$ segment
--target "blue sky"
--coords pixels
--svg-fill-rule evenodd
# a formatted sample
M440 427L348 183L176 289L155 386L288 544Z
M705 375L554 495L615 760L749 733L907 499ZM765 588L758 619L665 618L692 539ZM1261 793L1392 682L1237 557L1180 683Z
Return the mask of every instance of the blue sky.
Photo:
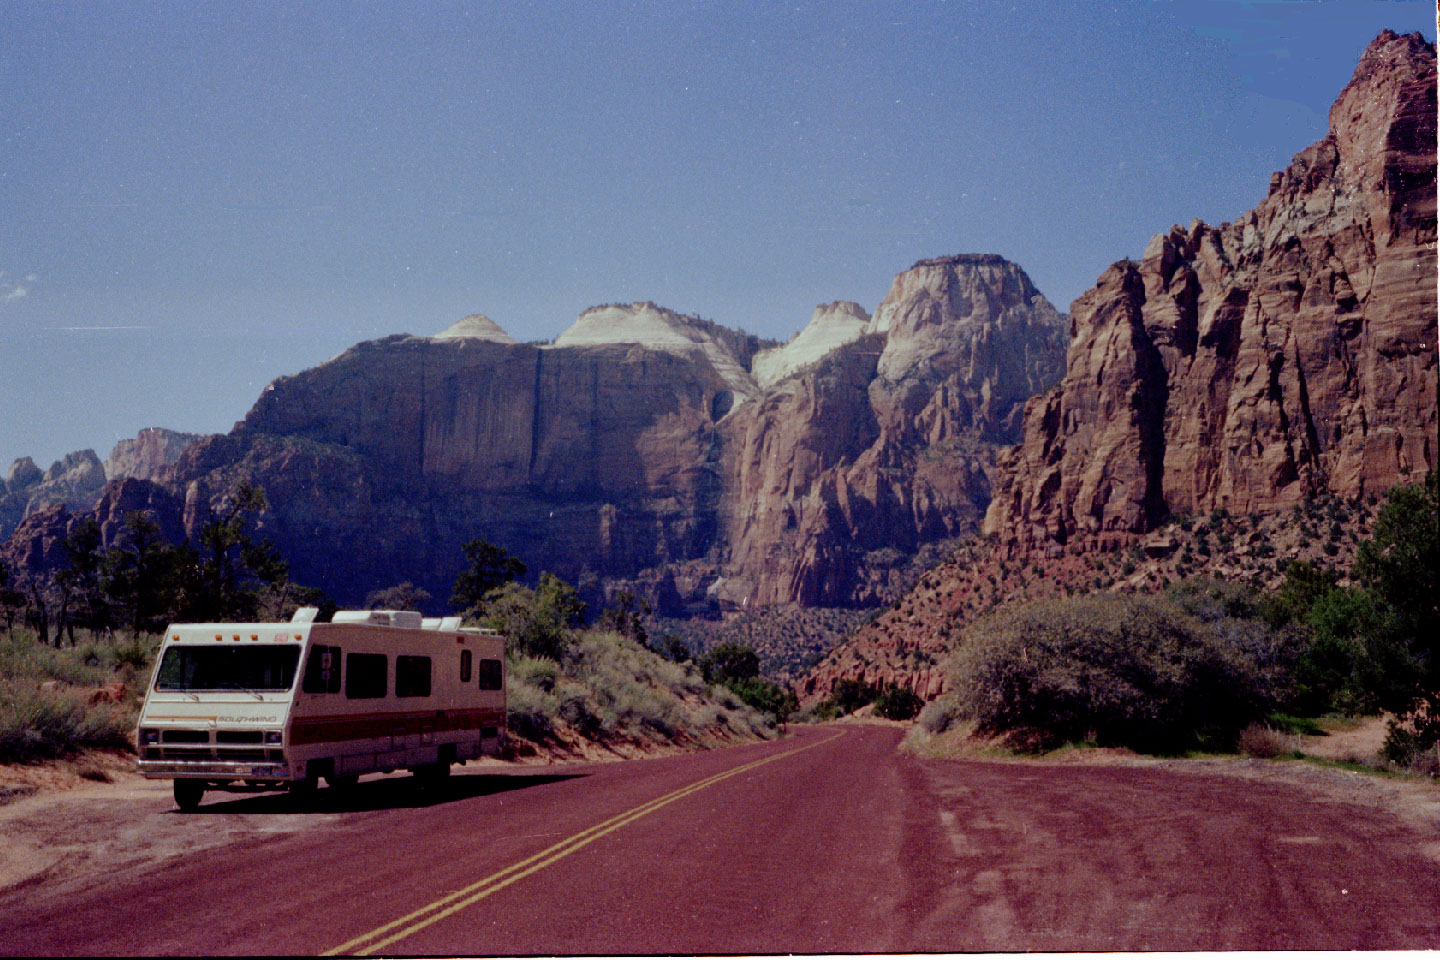
M399 332L434 334L467 313L484 312L520 340L555 337L590 304L644 299L782 340L800 329L817 303L851 298L873 311L894 275L919 259L963 252L996 252L1017 261L1062 311L1114 260L1139 254L1150 236L1178 222L1232 220L1265 196L1269 174L1326 132L1326 113L1368 42L1384 27L1436 37L1430 2L800 3L4 3L0 9L0 471L26 453L42 465L83 446L101 453L146 425L209 433L228 430L271 379L316 365L355 342Z

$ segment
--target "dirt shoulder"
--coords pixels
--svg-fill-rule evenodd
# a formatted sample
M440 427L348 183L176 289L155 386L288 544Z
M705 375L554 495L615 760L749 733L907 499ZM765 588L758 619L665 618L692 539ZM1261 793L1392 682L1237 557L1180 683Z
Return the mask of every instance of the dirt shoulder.
M1328 802L1357 804L1390 814L1434 841L1423 846L1423 854L1440 863L1440 781L1418 775L1388 775L1319 764L1300 759L1267 759L1239 756L1216 756L1173 758L1144 756L1122 748L1066 748L1038 756L1017 755L998 748L993 742L975 739L964 728L932 737L913 727L902 748L921 758L964 760L1042 766L1128 766L1165 769L1183 775L1221 776L1300 787L1315 797ZM1293 736L1289 747L1315 759L1339 763L1356 762L1377 756L1386 732L1383 717L1324 724L1331 728L1325 736Z

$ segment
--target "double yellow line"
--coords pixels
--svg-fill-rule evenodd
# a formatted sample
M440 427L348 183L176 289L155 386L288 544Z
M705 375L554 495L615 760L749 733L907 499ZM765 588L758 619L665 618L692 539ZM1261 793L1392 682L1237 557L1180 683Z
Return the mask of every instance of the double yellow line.
M775 761L833 741L843 735L843 731L820 741L763 758L703 779L623 812L553 845L538 853L392 921L324 952L320 956L354 955L367 956L432 925L579 850L598 839L670 804L715 784Z

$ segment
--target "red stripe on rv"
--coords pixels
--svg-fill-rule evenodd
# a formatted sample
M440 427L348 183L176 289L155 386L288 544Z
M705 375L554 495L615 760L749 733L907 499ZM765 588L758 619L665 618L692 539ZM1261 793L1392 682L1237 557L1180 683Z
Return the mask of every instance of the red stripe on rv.
M413 735L430 732L465 731L502 726L505 714L503 710L486 709L482 710L459 710L310 717L296 719L291 726L290 743L294 745L375 738L397 735Z

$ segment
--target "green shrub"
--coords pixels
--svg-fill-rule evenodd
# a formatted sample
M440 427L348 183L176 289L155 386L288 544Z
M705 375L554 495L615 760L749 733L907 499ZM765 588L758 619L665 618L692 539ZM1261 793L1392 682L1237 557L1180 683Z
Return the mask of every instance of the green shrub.
M1246 725L1264 715L1272 701L1256 659L1174 604L1159 598L1106 596L1037 601L1008 607L967 629L952 663L953 688L966 715L976 720L981 733L1003 735L1015 746L1039 749L1062 743L1089 741L1153 751L1181 749L1204 742L1231 742Z
M873 702L879 691L876 687L861 680L846 678L838 681L835 686L831 698L840 714L849 714Z
M931 735L938 735L949 729L962 718L962 709L953 696L946 695L928 703L919 713L917 722L923 731Z
M79 687L98 687L113 679L113 672L108 663L87 662L93 646L63 649L41 644L30 631L14 630L0 642L0 675L13 679L52 680Z
M153 664L163 640L159 635L142 635L116 643L111 652L111 660L118 667L130 667L147 672Z
M553 729L552 718L558 715L559 701L549 692L543 689L522 673L518 673L512 667L507 676L506 690L507 704L507 726L510 733L523 739L534 741L545 740Z
M553 692L559 676L559 666L554 660L518 655L510 657L508 664L509 676L517 682L533 686L545 693Z
M531 656L557 660L563 656L572 639L572 629L579 624L585 609L574 587L552 574L542 573L535 590L514 582L507 583L487 594L478 614L480 623L504 633L512 649Z
M617 634L592 631L569 636L559 661L513 653L508 674L509 716L513 735L540 742L552 736L557 720L599 743L615 738L652 739L704 739L721 729L750 736L773 736L771 723L724 687L710 688L694 665L671 662L634 641Z
M911 719L919 713L923 705L922 699L911 690L888 683L875 700L876 713L883 718L900 721Z
M779 723L783 723L798 710L798 700L793 692L763 678L752 677L741 680L728 680L724 685L733 692L742 702Z

